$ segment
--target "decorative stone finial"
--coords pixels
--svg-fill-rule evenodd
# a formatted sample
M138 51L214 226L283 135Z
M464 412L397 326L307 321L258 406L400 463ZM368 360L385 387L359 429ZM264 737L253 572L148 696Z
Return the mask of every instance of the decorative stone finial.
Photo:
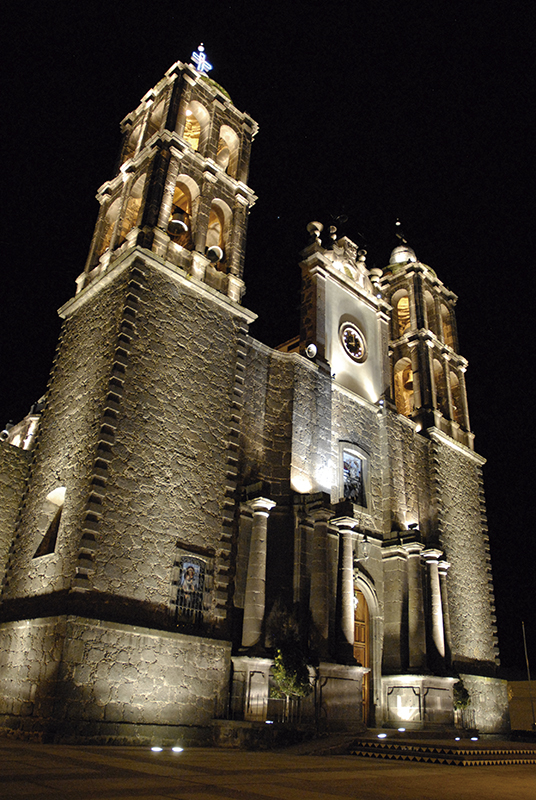
M208 61L204 52L204 45L201 43L198 48L198 50L193 52L191 56L193 62L195 66L196 71L202 74L207 73L214 67Z
M307 230L310 235L310 239L311 243L316 242L320 243L320 235L323 230L323 224L316 221L311 221L307 226Z

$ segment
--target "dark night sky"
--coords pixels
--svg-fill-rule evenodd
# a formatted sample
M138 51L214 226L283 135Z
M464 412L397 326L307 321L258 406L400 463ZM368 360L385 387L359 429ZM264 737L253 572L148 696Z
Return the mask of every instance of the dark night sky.
M532 141L535 5L527 0L488 3L361 0L323 4L311 2L138 2L46 3L31 1L4 8L2 28L4 128L2 256L3 300L0 327L1 364L0 423L20 419L45 388L59 327L55 310L74 293L74 279L82 271L98 209L94 193L112 174L119 147L119 122L176 60L187 61L201 40L214 67L211 76L229 91L235 104L259 122L260 130L254 144L249 182L259 199L250 216L244 304L261 316L251 333L268 344L275 345L298 332L299 251L306 245L306 223L347 214L348 222L339 231L368 246L368 266L385 266L394 244L394 220L400 216L409 243L459 297L457 313L461 353L469 359L468 397L477 451L486 457L485 478L503 666L523 668L521 618L526 622L532 666L536 671L536 628L533 573L536 549L532 520L533 469L529 458L533 381L528 369L532 319L534 228L528 217L533 183L529 145Z

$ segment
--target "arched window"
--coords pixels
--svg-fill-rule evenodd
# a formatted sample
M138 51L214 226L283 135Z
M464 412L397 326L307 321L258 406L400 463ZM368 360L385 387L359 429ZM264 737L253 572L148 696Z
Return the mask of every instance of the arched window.
M449 417L449 413L447 391L444 369L439 360L434 359L433 364L434 377L436 393L436 406L446 419Z
M141 175L132 188L123 216L118 244L122 244L130 230L138 224L146 175Z
M454 339L452 321L451 313L445 304L441 304L441 313L443 333L443 340L446 345L454 349Z
M399 360L396 364L394 370L394 385L396 406L399 413L409 417L414 408L414 398L413 373L410 359L406 357Z
M48 494L45 501L44 514L47 521L43 537L36 550L33 558L37 558L54 553L59 529L60 525L66 490L65 487L58 487Z
M219 247L223 252L222 263L226 258L226 248L228 244L231 226L232 216L231 208L222 200L217 199L212 202L210 211L208 225L206 241L206 251L213 247Z
M98 252L99 257L108 249L110 245L114 229L121 207L121 198L117 198L111 203L106 212L104 222L102 240Z
M454 420L461 426L465 428L465 423L463 410L462 393L459 378L456 372L451 369L449 373L451 394Z
M236 177L237 169L239 141L238 135L227 125L222 125L220 129L218 147L216 161L220 167L233 177Z
M181 136L194 150L203 150L206 140L210 120L210 116L206 109L198 101L193 101L188 104L185 113L184 126Z
M435 334L438 335L438 328L435 309L435 303L434 298L430 292L426 291L424 295L426 311L426 327Z
M192 179L188 176L180 175L177 180L173 195L170 218L169 218L167 231L172 241L181 246L187 249L192 250L194 246L193 237L193 231L194 203L199 193L198 187Z

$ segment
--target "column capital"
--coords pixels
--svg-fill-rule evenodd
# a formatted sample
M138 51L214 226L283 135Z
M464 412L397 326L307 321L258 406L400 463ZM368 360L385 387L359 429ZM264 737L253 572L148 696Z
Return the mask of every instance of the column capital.
M330 520L331 524L338 528L341 533L348 532L352 532L358 525L358 520L351 517L345 516L340 516L342 517L337 517Z
M436 549L431 548L423 551L421 556L427 561L425 562L429 563L439 562L439 560L443 555L443 551Z
M411 542L406 542L401 545L402 549L409 555L418 555L422 554L425 549L425 545L420 542L415 541Z
M260 497L249 500L244 504L253 511L254 514L260 514L264 516L268 517L271 510L276 504L276 502L264 497Z
M438 562L438 567L440 575L446 575L447 572L450 567L450 562L446 561L447 560L443 560Z
M313 519L315 523L323 521L326 522L332 521L332 517L333 511L328 508L323 507L319 507L313 509L310 513L311 518Z

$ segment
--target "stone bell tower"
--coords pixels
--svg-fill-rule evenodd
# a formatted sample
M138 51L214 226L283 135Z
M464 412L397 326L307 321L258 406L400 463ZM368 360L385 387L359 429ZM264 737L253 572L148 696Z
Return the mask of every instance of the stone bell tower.
M465 382L466 360L459 354L454 309L457 299L456 295L445 286L430 267L418 261L414 251L404 243L393 249L388 267L384 271L381 283L382 292L393 308L391 324L392 369L391 396L398 412L412 419L424 430L432 426L472 449L474 437L470 429Z
M245 286L242 281L247 215L256 198L247 185L251 144L258 127L248 115L238 111L225 91L206 75L207 63L202 44L196 56L200 72L191 65L176 64L168 70L163 80L144 96L140 105L122 121L123 140L117 175L101 187L97 196L101 208L84 273L77 279L80 291L108 270L115 260L134 244L150 250L164 261L184 269L194 277L239 302Z
M230 642L226 640L239 429L247 325L256 317L240 305L247 213L256 198L247 183L251 144L257 123L234 106L226 92L205 74L209 66L202 47L192 56L198 67L177 62L123 122L123 144L117 174L99 189L100 212L85 269L77 280L77 294L60 309L63 325L3 585L1 643L6 657L2 667L5 724L16 727L22 701L26 702L24 727L52 736L86 727L86 736L121 736L129 725L205 725L225 702L230 665ZM17 667L21 652L33 678Z

